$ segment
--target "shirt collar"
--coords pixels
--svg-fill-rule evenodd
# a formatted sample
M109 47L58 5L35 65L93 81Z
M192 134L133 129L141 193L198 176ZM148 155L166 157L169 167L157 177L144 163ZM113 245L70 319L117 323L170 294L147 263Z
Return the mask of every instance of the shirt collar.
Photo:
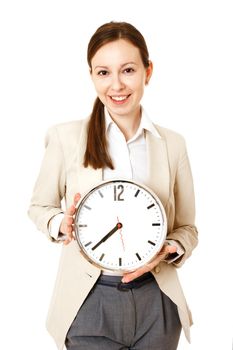
M152 133L153 135L154 136L158 138L162 138L161 137L155 126L149 117L147 113L143 107L141 107L142 109L142 114L140 126L143 129L148 131Z
M142 113L141 117L141 121L138 129L136 133L133 138L134 139L139 135L141 134L143 130L146 130L152 133L152 135L158 138L162 138L161 137L159 133L149 117L147 113L143 107L141 107L141 113ZM111 124L115 124L110 115L106 107L104 108L105 118L105 123L106 131L108 130Z

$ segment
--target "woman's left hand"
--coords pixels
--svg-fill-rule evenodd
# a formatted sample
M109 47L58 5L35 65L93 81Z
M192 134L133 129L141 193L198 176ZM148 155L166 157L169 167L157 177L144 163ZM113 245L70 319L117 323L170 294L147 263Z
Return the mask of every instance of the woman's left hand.
M154 260L140 268L132 272L127 273L123 275L122 281L123 283L127 283L130 282L136 278L140 277L143 274L152 270L163 260L165 260L168 255L176 252L177 248L176 247L171 245L165 244L160 251L156 256Z

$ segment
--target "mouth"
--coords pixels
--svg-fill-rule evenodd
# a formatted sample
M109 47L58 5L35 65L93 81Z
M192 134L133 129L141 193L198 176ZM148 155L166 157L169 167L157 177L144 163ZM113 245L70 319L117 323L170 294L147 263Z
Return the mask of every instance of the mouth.
M117 95L115 96L109 96L113 103L118 104L124 104L128 99L131 95Z

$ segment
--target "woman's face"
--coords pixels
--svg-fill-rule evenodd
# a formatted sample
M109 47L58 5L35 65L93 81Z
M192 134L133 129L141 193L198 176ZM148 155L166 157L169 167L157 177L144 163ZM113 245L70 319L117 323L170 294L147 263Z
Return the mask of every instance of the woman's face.
M145 69L141 58L139 49L126 40L120 39L106 44L98 50L92 59L91 64L92 68L91 73L92 79L98 96L109 112L112 117L118 118L122 116L128 116L132 117L139 116L140 108L140 102L143 95L145 85L150 79L152 72L152 64L150 63L149 67Z

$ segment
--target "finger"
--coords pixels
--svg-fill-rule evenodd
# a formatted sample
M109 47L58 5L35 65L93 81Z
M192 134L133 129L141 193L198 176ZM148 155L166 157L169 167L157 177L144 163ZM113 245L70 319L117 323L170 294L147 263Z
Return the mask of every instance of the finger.
M72 234L73 226L71 225L66 224L66 232L69 236L70 235Z
M66 245L70 243L74 238L72 232L67 232L66 235L65 240L64 238L63 244Z
M74 224L74 220L73 216L67 215L65 217L65 222L67 226L72 226L73 222Z
M74 218L71 214L70 216L71 211L72 213L71 208L69 208L65 213L65 214L62 220L59 230L60 232L65 234L69 233L73 231ZM75 208L74 209L75 211Z
M67 209L65 213L65 215L69 216L73 216L75 213L76 209L74 205L72 205L68 208Z
M155 266L157 266L163 259L167 254L168 253L163 252L156 256L156 257L153 261L138 269L131 273L128 273L123 276L122 282L125 283L131 282L133 280L148 272L153 270Z
M64 246L65 245L68 245L72 240L72 238L68 237L63 241Z
M138 269L133 272L127 273L123 276L122 281L123 283L127 283L133 281L134 279L139 277L145 273L150 271L149 267L147 265L145 266L144 266Z

